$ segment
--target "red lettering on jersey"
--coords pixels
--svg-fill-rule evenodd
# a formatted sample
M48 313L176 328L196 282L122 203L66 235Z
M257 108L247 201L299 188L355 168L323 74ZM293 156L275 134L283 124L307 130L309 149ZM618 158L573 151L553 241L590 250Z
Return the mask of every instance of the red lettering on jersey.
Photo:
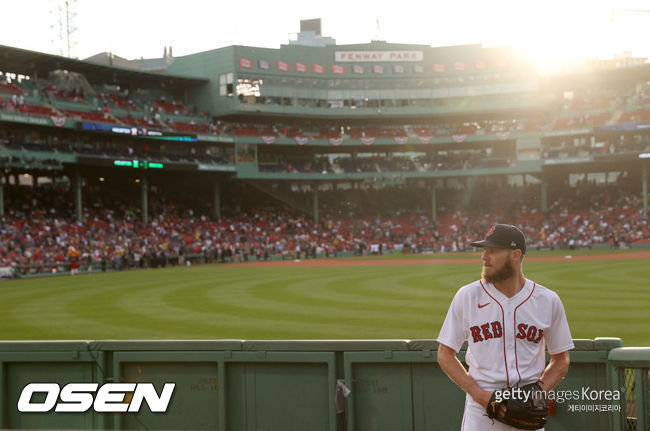
M480 329L478 326L474 326L470 328L471 333L473 338L473 342L477 343L478 342L483 341L483 339L481 336Z
M526 337L526 330L528 326L527 324L522 323L517 326L518 330L518 333L516 337L520 339L525 339Z
M493 336L490 332L489 329L489 324L487 323L482 325L481 326L481 330L482 328L483 335L486 340L494 337Z
M492 331L495 338L499 338L502 337L502 327L500 322L499 321L495 321L493 322L492 323Z
M537 340L536 338L534 342L535 343L539 343L543 337L544 333L545 332L541 329L539 329L538 334Z
M528 328L527 335L527 340L533 343L537 336L537 328L533 325L532 325Z

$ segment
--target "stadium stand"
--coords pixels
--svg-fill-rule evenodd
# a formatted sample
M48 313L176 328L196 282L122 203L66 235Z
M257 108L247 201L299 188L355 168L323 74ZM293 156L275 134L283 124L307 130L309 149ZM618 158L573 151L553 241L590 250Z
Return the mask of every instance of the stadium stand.
M520 224L527 231L533 248L641 247L650 242L647 220L648 159L650 154L650 69L649 64L540 78L536 70L510 50L470 45L444 48L410 47L427 59L413 64L395 61L360 64L333 61L335 51L401 52L403 45L373 44L332 47L313 52L313 65L295 70L303 52L291 45L268 51L242 46L202 53L176 58L164 73L135 72L48 56L0 46L3 62L0 77L0 208L2 245L0 265L16 267L21 275L67 272L69 246L77 248L86 269L104 270L206 262L220 262L394 252L454 252L472 249L468 243L496 221ZM218 74L205 64L221 64ZM467 58L487 59L473 65Z

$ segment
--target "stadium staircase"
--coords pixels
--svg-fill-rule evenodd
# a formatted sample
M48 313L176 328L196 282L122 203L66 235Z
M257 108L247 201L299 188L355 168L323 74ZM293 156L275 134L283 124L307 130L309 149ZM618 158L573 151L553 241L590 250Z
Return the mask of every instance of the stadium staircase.
M333 163L331 163L334 173L339 174L343 174L344 172L343 168L342 168L336 163L331 162Z
M623 111L619 109L613 115L611 119L607 124L612 125L617 124L621 118L623 114Z
M314 215L312 198L314 194L305 194L303 199L298 199L295 197L297 194L283 188L277 184L264 180L266 181L247 181L247 184L256 189L274 198L283 202L291 207L311 216Z

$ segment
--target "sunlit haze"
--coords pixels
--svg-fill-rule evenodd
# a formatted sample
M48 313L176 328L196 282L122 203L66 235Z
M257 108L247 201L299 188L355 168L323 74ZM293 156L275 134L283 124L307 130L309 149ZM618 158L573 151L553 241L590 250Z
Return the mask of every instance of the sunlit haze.
M650 57L650 5L647 0L544 1L540 2L507 0L495 1L467 1L429 2L408 0L396 1L349 1L333 0L325 2L261 1L233 2L188 0L180 2L166 0L156 1L113 1L69 0L74 10L71 56L83 59L98 53L108 51L129 59L162 57L163 47L172 46L175 57L231 45L243 45L276 48L288 42L289 34L299 32L299 19L322 18L322 35L335 38L338 44L365 43L375 39L396 43L410 43L437 46L477 43L487 46L512 46L545 66L586 57L609 58L626 50L636 57ZM6 3L3 8L5 18L0 29L0 44L43 52L67 55L67 45L61 43L57 10L60 0L26 0Z

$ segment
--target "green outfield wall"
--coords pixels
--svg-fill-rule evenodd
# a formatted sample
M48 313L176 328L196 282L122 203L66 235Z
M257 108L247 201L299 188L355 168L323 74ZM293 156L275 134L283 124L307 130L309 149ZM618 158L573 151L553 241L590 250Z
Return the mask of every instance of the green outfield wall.
M361 340L263 341L215 340L211 341L104 341L0 342L0 429L137 429L160 430L183 429L210 430L460 430L465 394L449 380L437 364L437 342L430 340ZM598 338L594 340L574 340L576 347L571 353L571 366L566 378L555 390L587 396L580 400L556 400L546 430L645 430L648 425L648 371L650 367L650 348L624 348L618 338ZM92 408L84 413L22 413L17 410L18 399L25 385L36 382L65 384L72 383L152 383L159 393L165 383L176 383L166 413L153 413L144 405L138 413L96 413ZM606 391L621 393L620 399L592 399ZM35 393L31 402L44 403L43 399ZM464 359L464 346L459 356ZM128 392L124 401L131 401Z

